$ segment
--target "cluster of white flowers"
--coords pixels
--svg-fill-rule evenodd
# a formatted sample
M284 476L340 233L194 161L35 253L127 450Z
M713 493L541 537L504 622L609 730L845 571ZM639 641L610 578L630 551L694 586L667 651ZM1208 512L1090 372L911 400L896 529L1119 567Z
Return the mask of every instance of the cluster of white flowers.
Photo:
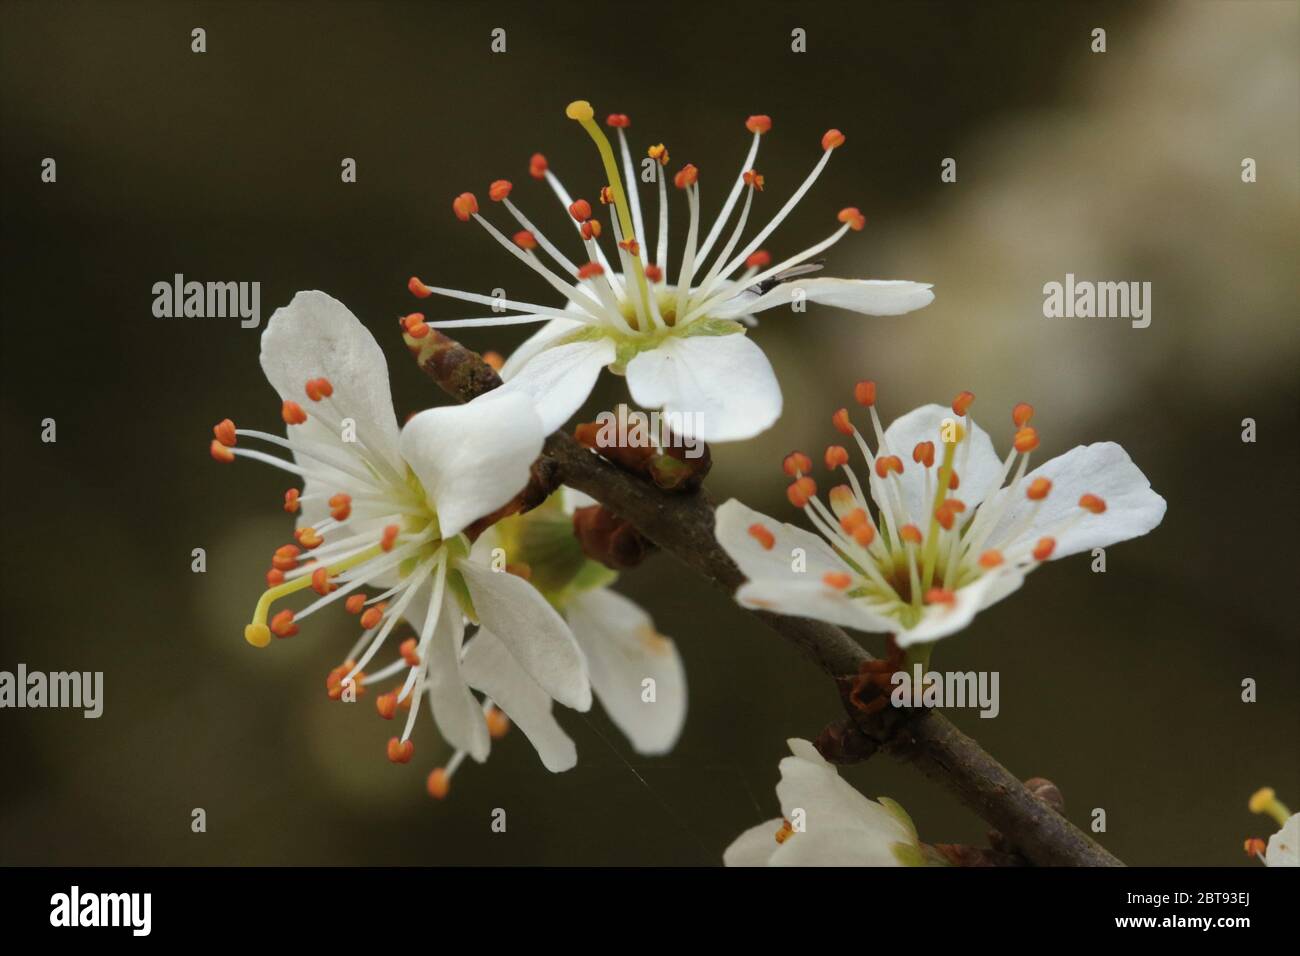
M385 681L394 682L374 703L386 720L405 710L404 728L386 746L394 763L412 760L413 730L422 699L455 755L428 775L428 792L442 798L464 757L485 761L492 739L516 723L551 772L574 767L577 750L551 711L553 702L584 712L597 697L640 754L664 754L681 735L686 711L685 674L677 649L641 608L609 588L616 575L584 554L573 533L572 510L584 502L566 489L536 509L481 526L521 493L547 434L571 420L604 368L626 377L633 400L689 424L692 439L716 442L746 439L772 426L781 413L781 392L765 355L746 334L760 311L806 300L866 314L895 315L923 307L934 298L927 284L809 277L811 260L866 221L856 207L840 210L837 229L823 241L775 264L761 246L808 192L846 137L828 130L817 165L774 216L748 240L741 241L765 177L753 166L770 118L748 117L752 141L719 215L702 239L699 170L688 163L672 179L689 207L688 239L669 282L667 147L650 146L659 201L656 243L650 246L623 114L609 116L618 151L580 100L566 111L594 140L602 161L606 228L587 199L572 199L540 153L530 163L532 177L546 182L573 219L582 244L581 264L566 257L511 200L512 183L498 179L487 192L521 227L509 238L481 215L474 194L458 195L452 209L461 220L473 220L565 298L557 308L409 282L415 296L442 295L495 307L492 316L430 323L418 312L401 321L416 341L435 329L545 322L503 365L504 385L464 405L423 410L398 427L381 347L345 306L322 292L303 292L273 315L262 338L261 367L280 397L285 436L218 423L210 449L217 460L251 459L278 467L301 481L285 493L284 509L296 516L295 542L278 548L244 637L255 647L295 635L305 619L338 600L359 620L361 636L326 680L329 696L350 700ZM1014 446L1004 460L967 412L974 397L965 392L948 408L924 405L883 430L875 409L875 384L863 381L855 394L869 412L875 450L842 408L833 421L865 458L865 481L851 468L845 447L828 447L824 463L846 477L822 504L805 454L788 456L789 496L819 534L774 521L731 499L717 511L716 537L749 579L736 596L742 604L895 635L899 645L928 644L965 627L979 610L1011 594L1038 563L1146 533L1160 522L1165 504L1118 444L1083 445L1028 472L1029 457L1038 442L1027 404L1013 410ZM849 787L809 743L793 739L778 790L784 817L746 831L726 853L726 863L919 864L927 861L906 814L893 802L868 800ZM306 590L315 595L305 606L271 612L275 602ZM415 632L393 651L403 621ZM281 451L285 458L246 446L254 441ZM614 251L599 241L607 227Z

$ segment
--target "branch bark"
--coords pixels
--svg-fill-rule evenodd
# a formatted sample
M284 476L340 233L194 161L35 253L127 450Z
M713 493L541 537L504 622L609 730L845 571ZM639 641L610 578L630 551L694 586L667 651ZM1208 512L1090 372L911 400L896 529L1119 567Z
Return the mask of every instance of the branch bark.
M830 748L837 750L839 762L853 762L881 752L910 765L946 789L1005 836L1006 841L1027 859L1039 865L1122 866L1120 861L1029 790L1026 785L936 710L902 711L891 708L867 718L848 705L848 717L831 732ZM561 431L548 437L543 450L547 476L587 494L635 526L646 537L731 597L745 578L714 537L714 506L704 491L666 495L659 488L612 465ZM498 386L501 380L478 355L431 328L417 339L404 328L404 339L420 367L446 392L463 403ZM840 627L814 620L752 610L763 623L799 648L815 665L841 686L874 658Z

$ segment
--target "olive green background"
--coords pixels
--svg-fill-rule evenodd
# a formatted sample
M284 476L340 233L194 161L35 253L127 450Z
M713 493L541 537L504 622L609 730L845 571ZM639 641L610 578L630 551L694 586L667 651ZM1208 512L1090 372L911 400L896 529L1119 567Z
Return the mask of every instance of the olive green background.
M746 150L745 115L774 117L757 163L768 180L754 217L771 214L817 158L820 133L838 125L849 142L769 247L779 258L827 235L841 206L860 205L870 224L831 251L830 273L935 282L935 304L906 318L769 313L753 335L772 359L785 391L785 416L754 442L716 447L710 490L790 520L779 457L836 440L828 418L859 378L876 378L886 419L970 387L976 416L1005 450L1013 402L1033 401L1046 455L1103 438L1121 442L1170 504L1164 524L1148 537L1108 549L1106 574L1091 574L1086 555L1052 564L934 654L937 667L1001 672L1001 716L950 715L1017 774L1055 780L1077 824L1106 809L1105 845L1131 864L1246 864L1241 839L1272 832L1244 803L1264 783L1300 806L1297 624L1297 6L1293 4L530 4L0 3L0 179L3 492L0 669L105 671L105 716L93 721L69 711L1 711L0 862L12 864L713 864L740 830L777 813L773 787L787 736L813 737L838 711L832 686L780 639L661 554L620 582L679 643L691 685L688 726L670 757L640 759L600 711L559 714L580 748L576 770L548 775L518 732L496 745L487 765L463 767L445 803L424 795L423 774L446 757L430 720L420 720L413 763L393 767L382 753L389 731L367 698L355 712L325 699L323 678L351 643L354 623L341 612L313 619L296 638L257 652L241 639L271 550L287 538L283 475L245 462L223 468L207 457L211 425L226 415L251 428L276 426L278 402L258 369L258 334L232 320L154 319L151 285L180 271L190 280L261 281L263 321L298 289L326 289L363 318L386 350L399 417L442 400L407 359L393 319L412 308L406 278L548 302L552 293L448 207L454 194L509 176L521 206L559 236L564 214L525 168L538 149L575 194L594 195L602 180L593 150L562 109L574 97L630 115L635 146L666 141L675 162L696 162L710 217ZM898 798L930 841L980 841L985 825L937 786L882 758L845 772L857 788ZM1153 324L1043 318L1041 286L1065 276L1153 282ZM464 340L507 352L526 332L480 330ZM607 376L588 409L592 414L626 394ZM939 162L958 158L958 183L939 183ZM1108 53L1089 52L1092 27L1108 29ZM465 315L453 302L427 301L430 316ZM508 53L489 53L489 31L507 29ZM507 834L489 832L492 807L508 810ZM190 29L207 29L207 54L190 53ZM792 28L808 30L808 53L790 53ZM45 156L57 158L58 184L39 182ZM340 183L342 158L357 159L359 182ZM1259 703L1239 701L1245 677L1259 681ZM190 573L193 547L207 549L207 574ZM1244 417L1258 420L1258 443L1239 441ZM38 440L43 418L57 419L57 444ZM1245 156L1258 160L1259 182L1240 182ZM207 810L207 833L190 832L193 807Z

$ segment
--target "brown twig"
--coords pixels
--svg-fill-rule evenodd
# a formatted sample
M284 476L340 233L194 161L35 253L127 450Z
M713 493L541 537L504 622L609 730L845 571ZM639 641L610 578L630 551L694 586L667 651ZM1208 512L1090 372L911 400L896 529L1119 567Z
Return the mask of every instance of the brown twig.
M1038 865L1116 866L1123 864L1043 800L938 711L911 711L888 708L869 716L849 705L847 717L825 733L819 743L841 762L864 759L880 751L915 767L924 775L955 794L968 807L999 831L1009 848ZM731 596L744 581L743 574L714 538L714 507L704 491L673 495L612 465L563 432L556 432L546 440L543 455L551 464L541 472L587 494L635 526L648 539ZM501 384L495 372L475 353L427 326L419 339L404 331L405 340L420 367L445 391L459 401L468 401ZM872 657L840 627L814 620L754 611L755 616L795 645L817 666L844 687ZM533 493L525 489L521 501Z

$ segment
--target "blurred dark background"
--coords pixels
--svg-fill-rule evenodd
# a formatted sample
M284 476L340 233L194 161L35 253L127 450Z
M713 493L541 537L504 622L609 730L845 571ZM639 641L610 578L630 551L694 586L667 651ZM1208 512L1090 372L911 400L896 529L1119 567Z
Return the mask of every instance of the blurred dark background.
M757 441L715 448L711 492L789 518L778 461L793 446L816 452L835 437L828 418L860 377L876 378L886 419L968 387L979 396L974 412L1005 450L1013 402L1033 401L1047 455L1102 438L1121 442L1170 503L1165 523L1148 537L1109 549L1107 574L1091 574L1086 555L1053 564L936 651L937 667L1001 671L1001 716L950 715L1018 775L1053 778L1077 824L1106 808L1105 845L1131 864L1246 864L1241 839L1271 832L1244 804L1260 784L1300 806L1300 650L1296 643L1298 111L1296 4L724 4L6 3L0 4L3 521L0 669L105 671L105 712L4 710L0 862L26 864L714 864L741 829L776 814L776 768L788 736L814 737L838 710L832 687L791 648L662 555L620 581L682 648L691 688L687 730L671 757L639 759L601 712L559 715L579 745L579 767L552 777L517 732L496 745L488 765L463 767L447 802L425 796L423 774L446 755L422 717L413 764L394 768L382 753L391 726L326 700L322 680L353 639L346 615L321 615L296 638L257 653L241 637L272 548L287 538L283 476L250 464L220 468L207 455L211 424L226 416L253 427L278 427L277 401L258 368L258 334L232 320L154 319L152 284L172 278L261 282L263 322L298 289L326 289L366 321L387 352L399 416L441 400L405 356L393 318L412 309L406 278L548 302L550 291L449 210L454 194L509 176L522 207L556 235L563 213L525 168L539 149L574 193L593 194L602 181L590 143L562 114L571 98L630 114L635 148L659 141L700 168L710 217L746 150L745 116L764 111L775 119L759 159L768 184L760 220L807 174L827 126L844 129L849 143L769 247L780 257L825 236L842 205L860 205L870 225L832 250L830 273L935 282L936 303L911 317L875 320L813 307L806 316L771 313L754 335L774 362L787 398L784 418ZM986 826L945 791L883 758L845 772L864 793L898 798L930 841L980 841ZM1153 281L1153 324L1042 318L1042 283L1079 278ZM464 341L508 352L525 332L481 330ZM591 412L626 394L608 377ZM508 809L507 834L488 830L491 808ZM506 28L508 53L489 53L492 28ZM1244 677L1259 681L1259 703L1239 701ZM808 30L808 53L790 53L792 28ZM208 573L190 573L193 547L207 548ZM940 183L939 163L958 159L958 183ZM357 159L358 183L340 183L342 158ZM1090 30L1107 29L1108 52L1090 53ZM1259 442L1242 444L1240 420L1257 419ZM1259 182L1241 183L1241 158L1258 161ZM40 182L42 158L57 159L58 183ZM57 419L57 444L39 441L43 418ZM190 832L193 807L207 810L208 833ZM207 30L207 53L190 52L192 28ZM431 317L470 314L429 299Z

